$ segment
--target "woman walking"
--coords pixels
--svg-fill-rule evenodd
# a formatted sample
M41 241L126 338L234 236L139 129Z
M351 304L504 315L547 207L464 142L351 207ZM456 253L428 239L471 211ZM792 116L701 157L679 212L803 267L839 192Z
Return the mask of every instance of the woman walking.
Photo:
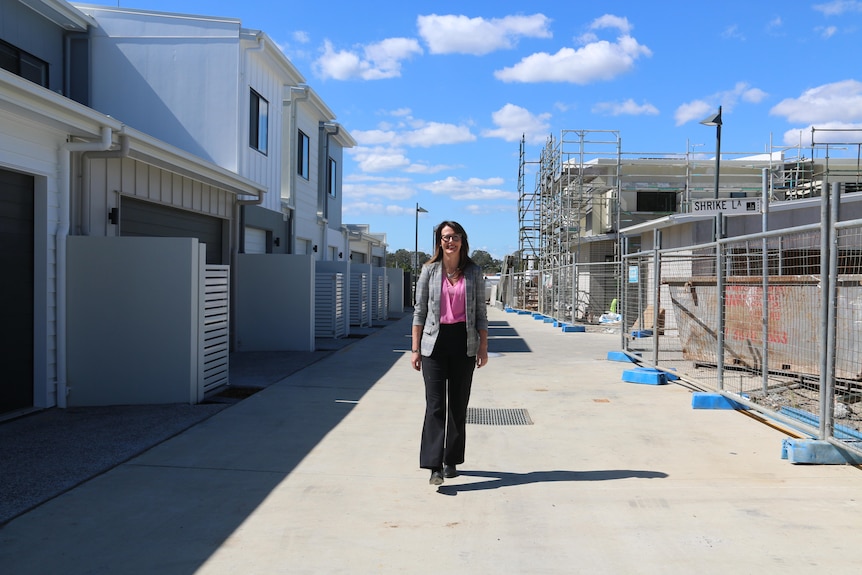
M465 461L466 417L474 369L488 363L488 328L484 292L484 277L481 268L470 259L467 234L461 225L453 221L443 221L435 230L435 254L422 270L416 286L416 298L412 328L412 364L414 369L422 372L425 385L426 407L420 450L420 467L431 471L430 484L441 485L445 478L457 477L457 466Z

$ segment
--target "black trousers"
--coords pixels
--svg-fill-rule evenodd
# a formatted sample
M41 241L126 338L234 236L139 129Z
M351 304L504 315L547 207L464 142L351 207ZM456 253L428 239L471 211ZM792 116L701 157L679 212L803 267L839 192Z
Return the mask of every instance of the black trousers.
M456 465L464 463L466 438L465 431L467 410L476 358L466 355L466 323L442 324L432 355L423 357L421 367L425 385L426 407L420 450L420 468L437 469L445 464Z

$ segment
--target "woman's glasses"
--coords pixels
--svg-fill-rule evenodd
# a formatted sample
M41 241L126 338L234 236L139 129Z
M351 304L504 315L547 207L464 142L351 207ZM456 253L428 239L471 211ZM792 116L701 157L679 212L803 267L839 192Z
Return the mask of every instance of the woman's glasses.
M451 235L443 235L441 236L441 240L445 242L453 242L457 243L461 241L462 238L461 235L455 234Z

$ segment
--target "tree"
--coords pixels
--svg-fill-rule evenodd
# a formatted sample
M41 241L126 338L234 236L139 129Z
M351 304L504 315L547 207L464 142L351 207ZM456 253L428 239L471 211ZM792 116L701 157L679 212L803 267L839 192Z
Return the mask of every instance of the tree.
M393 268L399 268L408 271L412 271L412 265L414 257L414 252L406 249L399 249L396 251L387 253L386 258L386 267ZM419 267L430 259L431 256L421 251L418 253Z
M471 255L471 259L482 268L484 273L488 275L491 275L501 271L502 265L502 261L493 259L491 255L487 252L482 250L475 250Z

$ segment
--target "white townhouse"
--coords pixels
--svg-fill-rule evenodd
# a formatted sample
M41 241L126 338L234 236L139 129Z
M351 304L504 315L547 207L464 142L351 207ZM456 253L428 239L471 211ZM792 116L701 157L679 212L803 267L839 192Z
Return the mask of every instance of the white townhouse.
M4 376L0 382L0 417L55 406L199 401L207 391L226 383L228 352L228 263L237 243L235 229L243 203L263 203L268 188L198 155L158 139L92 107L89 30L95 24L90 17L62 0L0 0L0 266L3 270L0 315Z
M350 247L347 228L342 223L342 178L344 149L356 145L351 136L335 119L335 115L265 32L243 28L237 19L82 5L76 6L96 21L91 31L92 105L98 110L256 182L270 191L259 204L244 200L237 223L239 243L234 257L232 345L235 351L314 350L315 337L338 337L346 335L351 324L349 298L363 295L351 289ZM306 256L289 258L250 257L266 254ZM319 329L318 322L338 324Z
M277 253L312 254L316 260L334 261L347 259L348 245L341 219L343 150L356 144L347 131L335 121L335 116L265 32L245 29L237 19L136 10L117 7L75 4L95 21L91 31L92 107L123 122L254 181L271 191L260 205L244 206L240 251L244 253Z

